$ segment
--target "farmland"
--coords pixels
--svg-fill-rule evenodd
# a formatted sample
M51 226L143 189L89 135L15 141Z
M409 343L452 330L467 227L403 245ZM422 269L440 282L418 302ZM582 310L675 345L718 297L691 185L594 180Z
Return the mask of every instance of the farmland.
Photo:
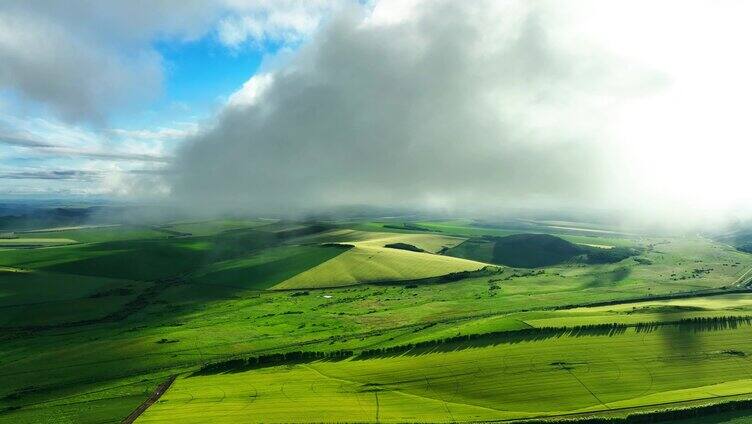
M54 230L22 235L69 240L57 246L27 248L0 245L0 422L120 422L171 376L177 377L170 389L135 422L212 422L460 421L605 416L620 417L662 409L687 409L752 397L752 377L747 370L752 349L752 293L748 293L752 255L705 237L632 235L571 223L539 223L518 227L489 226L465 219L434 221L365 220L298 222L261 219L230 219ZM492 259L494 246L476 247L516 234L549 234L577 255L536 267L509 266ZM610 262L580 260L607 247L631 250L629 256ZM263 366L237 366L260 357L275 359ZM525 259L540 245L526 244Z
M737 353L750 350L750 327L703 332L679 328L664 328L638 334L631 330L612 335L561 336L544 339L479 340L469 343L443 345L377 358L325 361L226 374L181 378L165 398L143 416L142 422L168 422L177 418L188 422L209 419L214 422L263 421L379 421L444 422L524 418L598 411L609 413L629 408L748 395L752 378L748 371L749 359ZM294 408L298 402L304 402L306 409ZM681 377L692 374L691 381ZM332 411L331 404L341 405Z

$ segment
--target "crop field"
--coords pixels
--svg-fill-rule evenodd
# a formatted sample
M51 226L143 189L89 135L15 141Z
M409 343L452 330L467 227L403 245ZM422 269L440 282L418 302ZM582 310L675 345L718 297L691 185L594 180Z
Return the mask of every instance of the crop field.
M45 229L38 231L30 231L17 234L20 240L27 239L43 238L50 239L63 239L72 240L78 243L90 243L121 240L134 240L156 238L166 238L169 234L157 230L146 226L119 226L70 227L72 228Z
M68 422L73 423L120 422L171 376L178 376L170 389L135 422L293 422L297 421L440 422L550 417L620 416L752 398L752 377L750 373L752 302L752 255L700 236L668 237L616 233L589 224L536 222L523 228L482 225L469 220L435 221L336 221L309 223L247 219L62 229L20 235L26 237L76 241L60 246L0 249L0 423ZM541 234L545 228L586 255L601 247L578 248L586 244L631 249L628 257L609 263L590 263L579 259L530 268L493 264L493 245L483 258L482 241L524 233ZM260 367L227 368L217 372L200 372L204 367L293 352L313 352L321 356L347 351L345 357L279 361Z
M301 273L273 287L275 289L294 289L344 286L362 283L425 279L458 272L479 270L488 265L479 262L428 253L385 247L396 240L416 241L411 238L398 236L351 243L353 247L340 255L309 270ZM416 245L435 249L437 241L430 240L430 236L422 236Z
M256 228L275 223L277 220L269 219L245 220L216 220L193 222L181 222L163 226L159 228L195 236L206 236L215 235L225 231L249 228Z
M219 262L206 267L191 279L204 284L232 285L245 284L241 287L248 289L266 289L279 286L291 278L317 266L330 261L343 254L347 254L348 248L337 246L286 246L277 248L270 248L261 253L247 257Z
M142 418L143 422L191 421L191 416L218 422L257 421L272 422L329 421L444 422L535 417L597 411L610 412L633 407L654 406L719 397L730 397L752 393L752 376L749 359L743 353L752 350L752 328L746 324L733 329L717 329L669 327L637 333L632 329L612 335L553 336L549 338L491 339L406 352L377 358L317 362L216 375L179 378L172 390ZM306 409L295 409L296 402L306 404Z

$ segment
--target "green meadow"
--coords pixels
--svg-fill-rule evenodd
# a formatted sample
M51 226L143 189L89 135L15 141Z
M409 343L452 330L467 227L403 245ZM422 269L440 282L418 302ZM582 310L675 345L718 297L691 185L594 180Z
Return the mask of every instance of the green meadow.
M515 226L491 226L469 220L295 222L237 219L165 223L159 225L59 229L20 236L64 241L50 246L0 248L0 423L84 423L121 422L172 375L176 382L135 422L437 422L604 417L617 418L663 410L689 411L751 398L752 294L747 292L752 273L752 255L700 236L672 237L626 234L587 224L542 221ZM568 254L551 256L548 240L539 237L505 238L517 234L549 234ZM545 266L523 267L503 263L540 256L551 259ZM735 410L697 417L700 423L746 416ZM602 255L615 248L627 256ZM271 358L261 366L257 358Z
M346 422L445 422L512 419L598 412L616 415L631 408L658 407L686 402L747 395L752 391L749 359L738 353L752 349L752 329L746 325L740 328L705 331L696 328L668 327L642 333L631 329L615 335L569 335L546 338L499 338L455 344L451 343L377 358L324 361L205 376L187 376L180 378L166 396L144 415L140 422L170 422L174 420L189 422Z

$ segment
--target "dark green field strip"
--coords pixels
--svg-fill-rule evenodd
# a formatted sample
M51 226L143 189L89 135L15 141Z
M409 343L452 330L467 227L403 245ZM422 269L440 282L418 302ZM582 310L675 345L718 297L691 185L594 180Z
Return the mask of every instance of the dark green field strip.
M31 269L41 269L60 273L148 281L196 271L202 267L221 261L241 257L284 242L292 238L325 230L326 227L308 226L297 229L278 232L261 231L253 229L232 230L212 236L114 241L23 251L0 251L0 265Z
M108 277L113 278L117 277L135 280L148 281L164 278L193 271L202 264L205 256L203 251L181 243L177 243L173 240L151 240L149 241L115 242L85 246L82 250L92 251L92 254L84 259L77 259L46 266L43 269L55 272L71 274Z
M500 420L489 420L485 422L498 422L524 424L628 424L669 423L684 424L695 423L699 424L720 423L726 423L725 419L744 417L745 421L740 422L752 422L752 401L749 397L752 392L746 394L725 396L709 396L690 401L664 402L644 405L637 407L612 408L607 411L601 411L593 413L578 413L542 416L535 418ZM735 414L726 414L730 412L735 412Z
M588 307L596 307L622 305L650 301L657 301L706 297L719 296L731 294L737 294L752 293L752 288L747 287L742 288L720 289L704 289L685 292L662 295L658 295L642 296L633 298L615 299L615 300L568 304L549 308L542 308L539 310L564 310Z
M52 273L34 270L36 271L8 272L0 271L0 308L9 307L16 307L26 305L39 305L61 301L79 299L83 298L118 287L139 287L143 284L127 280Z
M203 272L191 278L190 281L211 285L219 285L248 290L265 290L281 282L345 252L349 248L341 246L296 246L285 249L290 251L289 255L266 262L246 264L240 263L234 266L215 270L209 268L207 272Z
M147 288L117 309L106 315L94 318L89 318L76 321L70 321L53 324L47 324L29 325L0 327L0 330L10 333L17 333L34 332L57 329L77 327L121 321L150 305L150 300L155 297L162 291L179 284L183 284L182 276L158 281Z
M134 368L118 367L117 364L133 365L126 359L110 359L52 368L40 369L39 372L44 372L51 375L61 371L70 372L74 378L65 381L44 386L24 386L18 389L3 393L0 402L9 402L24 408L56 403L60 401L75 399L135 386L147 384L152 388L165 379L167 375L196 372L199 366L199 360L194 364L185 364L153 365ZM107 375L88 376L74 369L79 368L84 369L88 367L99 367L107 371ZM4 373L1 377L8 380L20 381L21 376L30 374L31 372ZM127 379L128 383L119 383Z
M595 264L616 263L642 252L635 248L614 247L608 248L601 248L575 244L561 238L546 234L516 234L503 237L489 236L468 239L461 244L445 251L447 255L454 256L501 265L523 268L538 268L568 263L572 264L581 263Z
M128 396L139 395L143 390L144 386L155 386L159 383L164 382L164 377L160 374L155 375L147 375L148 378L143 378L125 383L121 383L110 385L106 385L107 381L94 382L90 381L84 382L86 384L72 384L62 387L57 387L53 389L47 388L34 388L31 390L25 390L20 393L18 399L24 399L23 396L39 396L39 394L51 390L57 390L62 392L66 389L79 389L71 394L61 394L51 399L38 401L38 400L27 401L17 404L14 410L18 410L22 408L33 408L49 406L81 404L89 401L80 399L106 393L112 394L112 392L123 391L128 392ZM4 400L11 398L14 394L4 396ZM91 386L96 388L90 389L85 386ZM121 381L121 379L113 379L112 381ZM135 387L135 391L127 389ZM129 379L133 380L133 376ZM98 397L95 399L103 399Z
M451 256L460 258L480 261L486 263L491 263L493 260L493 253L494 243L489 241L477 238L470 238L459 244L458 245L447 250L444 254Z
M87 424L116 424L121 422L121 417L125 415L136 405L144 399L142 395L106 397L91 400L67 403L59 405L36 408L8 409L4 412L0 412L0 423L16 424L23 423L64 423Z

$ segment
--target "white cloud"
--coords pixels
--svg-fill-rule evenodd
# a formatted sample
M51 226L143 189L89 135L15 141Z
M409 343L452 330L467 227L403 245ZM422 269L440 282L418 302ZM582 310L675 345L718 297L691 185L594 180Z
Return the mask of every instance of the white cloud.
M747 3L683 2L634 2L618 4L595 1L488 2L406 1L379 1L360 13L346 12L330 22L288 62L251 80L233 97L213 128L201 132L177 155L175 194L216 206L271 211L312 209L344 204L431 205L466 211L498 211L510 205L545 205L629 209L651 219L687 223L706 218L706 210L752 210L752 199L745 187L752 132L745 114L752 91L749 75L752 71L746 44L752 34L744 19L751 14Z
M113 129L109 131L116 136L128 139L136 139L150 141L181 140L196 135L199 130L199 124L192 122L186 122L182 123L176 123L174 127L159 127L151 129Z
M160 1L132 0L93 2L82 0L54 1L7 0L0 3L0 88L10 89L23 99L44 106L68 122L104 122L113 113L143 104L159 96L165 75L161 56L153 49L153 42L160 40L190 41L215 33L222 44L235 50L250 41L259 49L266 43L298 43L314 31L325 14L329 13L339 1L199 0L164 0Z
M164 177L165 165L183 138L196 133L198 124L182 122L169 126L152 129L117 129L101 131L45 119L24 120L4 117L4 129L0 134L0 194L21 194L26 193L60 195L64 194L150 197L164 195L169 191Z
M332 0L328 1L304 0L280 0L272 1L266 0L234 1L230 0L226 3L235 13L222 19L217 28L217 34L220 41L225 45L231 48L236 49L247 43L252 43L258 45L268 42L272 42L285 44L298 43L309 36L317 29L322 18L341 6L345 1Z
M252 79L229 102L216 127L200 133L177 155L175 193L193 203L199 197L202 205L264 211L301 210L348 204L463 206L489 210L509 200L530 201L582 202L595 199L604 182L585 173L603 175L605 165L598 162L604 147L597 138L603 116L612 108L603 106L613 87L624 88L610 76L620 74L620 67L607 54L584 51L573 42L560 41L561 30L549 31L549 15L519 2L516 8L496 7L494 2L457 3L436 2L410 19L391 19L386 24L369 20L362 11L345 10L283 67ZM586 123L576 119L583 116L591 117Z
M81 175L109 175L98 179L99 189L87 188L89 192L136 193L136 174L151 179L150 192L165 192L158 174L148 174L161 166L181 141L196 134L200 129L196 122L177 123L149 128L109 128L109 118L127 110L143 106L160 96L166 74L162 59L153 46L156 41L189 42L208 36L236 51L246 45L264 49L263 43L297 44L316 29L323 15L331 10L337 2L317 1L217 0L119 0L106 2L39 0L7 0L0 3L0 100L0 157L4 163L33 163L31 168L15 165L5 170L10 177L39 177L36 186L42 190L45 178L49 183L55 175L68 192L74 192L74 183L81 183L80 188L87 186ZM261 88L250 84L233 96L233 103L251 102ZM237 23L235 37L230 34L232 21Z
M227 103L231 107L247 107L257 104L272 84L274 80L274 75L271 73L261 73L253 76L237 91L230 96Z

